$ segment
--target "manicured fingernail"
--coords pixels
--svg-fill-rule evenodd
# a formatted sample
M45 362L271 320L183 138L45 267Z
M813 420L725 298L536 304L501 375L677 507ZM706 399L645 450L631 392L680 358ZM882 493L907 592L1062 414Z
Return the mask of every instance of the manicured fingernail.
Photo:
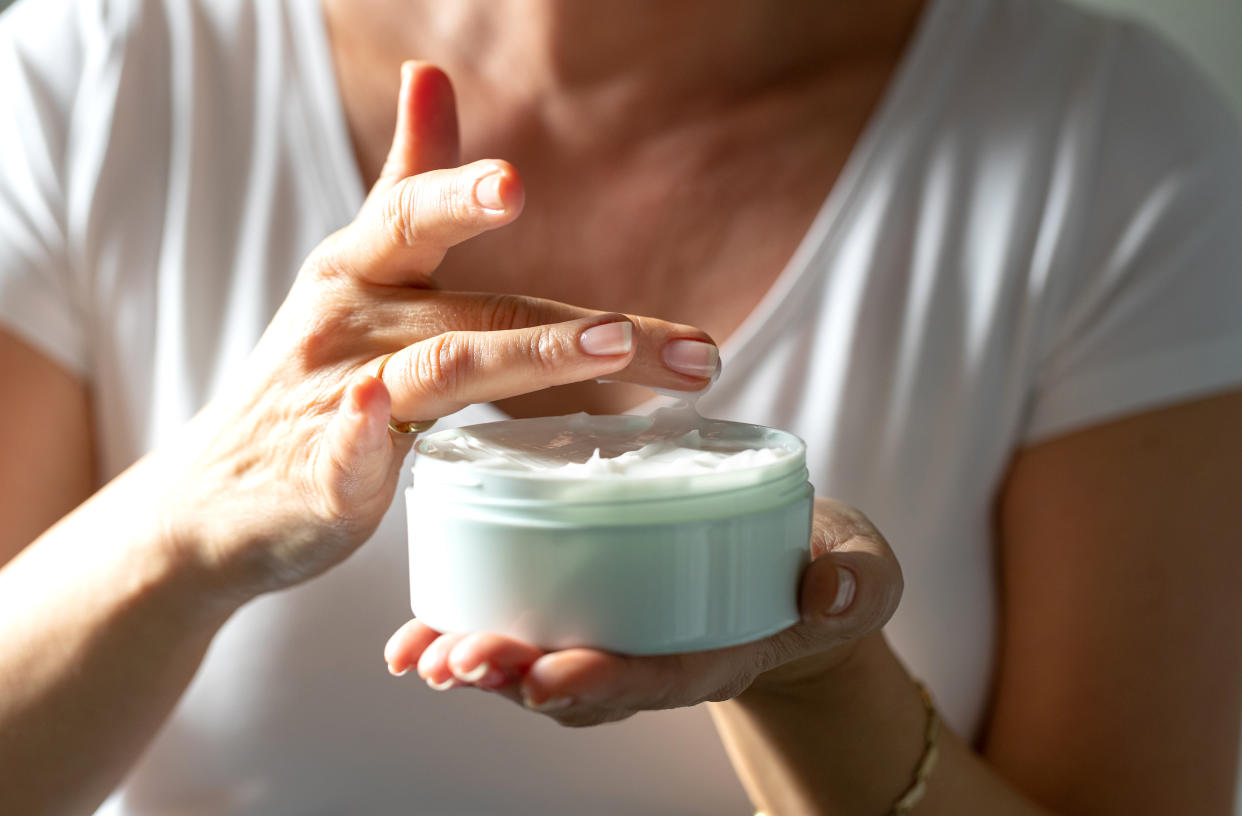
M579 337L580 346L585 353L594 356L608 356L628 353L632 349L633 343L633 325L627 321L619 321L595 326L582 332Z
M474 668L467 671L463 671L455 667L451 667L455 676L460 680L469 683L477 683L485 677L491 669L489 662L485 661L480 663Z
M446 680L441 682L436 682L427 677L426 682L429 687L437 691L443 691L453 688L458 685L457 678L451 677Z
M825 614L830 616L841 614L850 606L854 598L856 589L856 580L852 572L842 567L837 567L838 588L833 602Z
M663 349L663 359L667 367L674 371L693 377L707 378L714 375L719 361L719 350L714 344L701 341L684 339L669 342Z
M475 183L474 194L477 203L485 209L493 211L504 211L505 205L500 190L500 186L503 174L499 170L484 176Z
M407 674L411 671L412 667L407 665L404 669L396 670L394 665L389 664L388 669L389 673L394 677L401 677Z
M573 705L573 700L569 697L552 697L540 702L536 702L530 698L524 696L523 700L524 704L527 708L537 712L545 713L564 709Z

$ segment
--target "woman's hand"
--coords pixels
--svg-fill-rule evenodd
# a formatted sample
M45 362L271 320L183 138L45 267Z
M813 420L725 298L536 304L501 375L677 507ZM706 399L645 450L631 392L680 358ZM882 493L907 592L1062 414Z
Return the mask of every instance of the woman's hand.
M345 558L371 534L390 503L411 438L390 434L387 422L436 419L471 403L496 400L560 384L606 376L672 388L695 389L706 385L717 353L708 336L692 327L603 313L525 297L445 292L436 288L432 276L450 246L515 220L525 198L519 176L508 163L488 159L457 168L456 110L447 76L429 65L404 65L396 133L386 165L355 221L324 241L305 262L287 298L231 387L197 416L175 446L160 453L168 488L159 501L165 524L182 551L202 565L225 595L245 597L305 580ZM703 358L680 373L663 362L672 343L679 343L668 359ZM375 376L382 360L391 353L381 381Z
M413 668L435 689L471 686L499 693L570 726L586 726L625 718L641 710L674 708L734 698L751 689L782 693L823 678L848 659L862 636L877 632L894 613L904 588L900 567L883 537L861 512L830 499L816 499L811 546L812 559L800 584L801 622L767 639L724 649L668 656L630 657L582 648L547 653L531 645L495 633L441 634L412 619L393 635L384 652L391 673L402 674Z

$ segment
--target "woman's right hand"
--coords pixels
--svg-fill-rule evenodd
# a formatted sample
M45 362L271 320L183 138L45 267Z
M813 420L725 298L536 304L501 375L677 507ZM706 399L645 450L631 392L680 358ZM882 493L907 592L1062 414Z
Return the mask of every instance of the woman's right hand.
M449 247L512 221L521 212L524 196L517 172L505 162L488 159L457 168L457 118L450 84L442 71L421 63L403 66L396 135L385 168L355 220L322 243L305 262L287 298L231 386L198 415L173 446L159 452L162 522L180 554L207 571L213 589L238 600L310 578L345 558L370 536L393 498L400 468L412 442L388 431L389 419L409 421L443 417L470 403L492 401L565 383L606 376L681 390L701 389L714 373L718 352L707 335L693 327L599 312L527 297L441 291L431 277ZM380 381L375 375L384 356L393 353Z

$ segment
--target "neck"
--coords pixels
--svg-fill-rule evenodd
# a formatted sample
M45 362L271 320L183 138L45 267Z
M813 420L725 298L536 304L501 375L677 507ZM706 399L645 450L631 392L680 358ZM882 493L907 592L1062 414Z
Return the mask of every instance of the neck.
M679 125L714 121L762 100L817 87L810 98L834 100L833 117L850 120L848 106L859 96L864 116L882 84L903 50L926 0L779 0L379 0L322 0L346 113L362 173L370 180L379 172L392 130L399 62L410 57L429 61L446 70L456 85L467 159L499 150L494 134L522 131L534 145L556 145L561 154L587 148L598 153L642 142L648 136L675 132Z
M349 35L374 53L390 53L394 61L411 56L443 66L455 79L502 87L534 102L574 100L580 102L629 100L647 106L683 107L687 101L725 103L762 89L794 82L852 60L902 47L924 0L875 0L871 2L808 0L589 0L323 0L335 38Z

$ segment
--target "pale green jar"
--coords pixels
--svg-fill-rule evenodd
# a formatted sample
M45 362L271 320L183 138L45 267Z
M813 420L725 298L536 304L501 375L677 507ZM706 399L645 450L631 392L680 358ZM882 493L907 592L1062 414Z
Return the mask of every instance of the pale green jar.
M418 442L413 487L407 491L412 610L424 623L442 632L495 631L548 648L588 646L629 654L673 653L724 647L770 635L798 621L797 584L808 558L813 492L807 480L804 443L792 434L759 426L699 419L699 447L711 455L767 449L779 458L728 470L678 474L647 466L642 474L582 474L583 467L532 472L513 464L534 457L543 462L584 461L595 446L609 456L640 447L668 430L650 417L577 415L490 423L431 434ZM460 448L467 443L494 452L486 459L463 457Z

